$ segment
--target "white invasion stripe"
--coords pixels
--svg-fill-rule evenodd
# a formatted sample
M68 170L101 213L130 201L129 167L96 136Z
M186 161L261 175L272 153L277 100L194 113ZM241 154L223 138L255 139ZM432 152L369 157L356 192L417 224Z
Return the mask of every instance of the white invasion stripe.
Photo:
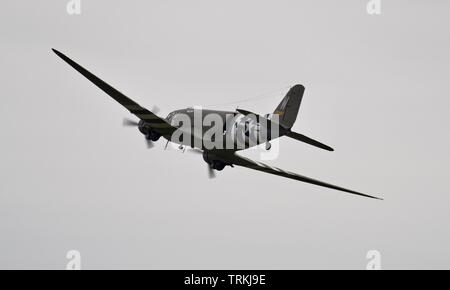
M274 167L275 170L280 172L283 173L287 173L285 171L277 167Z
M274 169L272 167L266 164L262 163L259 163L264 167L270 169Z

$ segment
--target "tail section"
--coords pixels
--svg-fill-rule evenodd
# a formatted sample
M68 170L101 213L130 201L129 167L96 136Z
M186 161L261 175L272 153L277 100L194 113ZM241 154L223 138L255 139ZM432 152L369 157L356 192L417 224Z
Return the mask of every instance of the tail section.
M291 131L291 129L294 124L296 120L303 96L305 90L304 86L300 85L296 85L291 88L273 113L279 115L279 124L285 129L287 129L285 135L296 140L300 141L319 148L329 151L333 151L333 148L320 142L306 136L302 134Z
M289 90L287 94L283 99L274 112L274 114L280 115L279 116L280 125L289 130L295 123L300 106L305 89L303 85L295 85Z
M325 150L330 151L334 151L334 149L329 146L322 143L297 132L290 131L285 135L287 136L294 139L308 144Z

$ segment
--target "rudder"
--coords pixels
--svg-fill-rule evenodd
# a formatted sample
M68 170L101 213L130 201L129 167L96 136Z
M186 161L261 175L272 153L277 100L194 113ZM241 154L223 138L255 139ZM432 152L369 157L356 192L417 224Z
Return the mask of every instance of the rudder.
M296 120L302 99L305 89L304 85L296 85L291 88L278 106L274 112L274 114L278 114L279 118L280 125L289 130L294 124Z

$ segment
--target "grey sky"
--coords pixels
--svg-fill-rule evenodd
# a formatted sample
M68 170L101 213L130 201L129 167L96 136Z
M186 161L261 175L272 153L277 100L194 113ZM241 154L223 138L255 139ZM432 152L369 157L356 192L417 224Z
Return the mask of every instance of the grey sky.
M2 93L0 111L1 146L0 155L0 268L65 268L67 251L75 248L81 252L83 268L216 269L238 268L242 269L365 268L367 251L374 249L381 251L383 268L450 268L449 206L450 202L449 168L450 50L450 2L442 0L383 1L381 16L368 16L363 0L328 1L82 1L82 15L72 17L66 13L66 1L18 1L6 0L0 11L0 74ZM196 105L233 110L236 105L214 106L301 83L306 90L295 129L334 147L336 152L326 152L289 139L281 139L281 154L271 165L357 190L383 196L385 200L380 202L240 168L227 168L212 181L207 178L206 164L198 155L163 150L164 141L148 151L138 130L121 127L122 119L130 114L53 54L51 47L57 48L144 106L158 105L164 115L175 109ZM241 104L241 108L262 113L272 112L285 94L286 88L272 98Z

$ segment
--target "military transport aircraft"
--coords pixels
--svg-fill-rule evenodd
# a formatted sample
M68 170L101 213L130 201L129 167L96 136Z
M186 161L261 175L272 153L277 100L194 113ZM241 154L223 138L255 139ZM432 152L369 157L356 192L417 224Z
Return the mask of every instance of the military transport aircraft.
M156 108L151 111L141 106L96 76L57 50L52 49L58 56L138 118L139 122L125 120L124 125L136 126L145 137L150 147L162 137L171 142L180 144L180 148L187 146L191 150L202 154L204 160L208 165L210 176L214 175L214 171L221 171L227 166L239 166L308 183L374 199L382 199L377 197L347 189L274 167L237 155L237 151L265 143L266 149L270 150L270 141L283 135L325 150L334 151L331 147L298 133L290 131L296 119L305 89L303 85L296 85L291 88L273 113L262 116L245 110L237 109L233 111L220 111L190 108L173 111L165 119L156 115ZM225 146L206 146L204 141L206 132L217 124L221 122L220 134L213 134L211 140L217 137L228 136L221 140L217 144ZM256 138L256 142L250 143L250 135L261 130L266 132L266 138ZM219 117L209 123L204 121L209 115ZM195 119L199 110L201 115L199 124ZM185 127L179 126L180 123L191 123ZM243 134L238 134L238 125L242 130ZM178 117L185 117L180 121L176 122ZM177 134L182 136L174 138Z

